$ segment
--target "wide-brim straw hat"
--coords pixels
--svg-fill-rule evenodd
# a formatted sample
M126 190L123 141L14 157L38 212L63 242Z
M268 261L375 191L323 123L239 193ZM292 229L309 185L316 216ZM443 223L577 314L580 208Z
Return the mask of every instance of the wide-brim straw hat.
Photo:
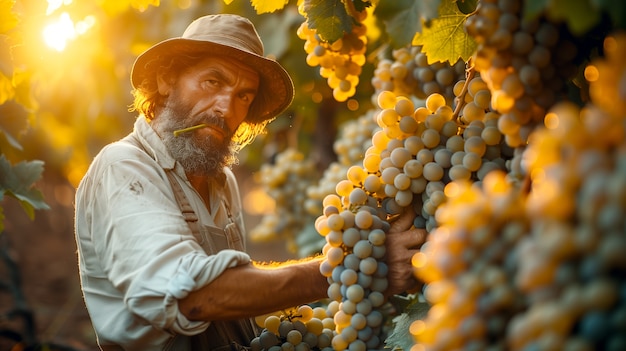
M160 56L165 57L171 57L179 51L182 53L197 52L209 55L224 55L238 60L256 70L260 76L259 92L247 120L252 123L258 123L272 119L284 112L292 102L294 97L294 88L292 80L286 70L275 60L264 56L264 46L253 24L246 18L231 14L217 14L204 16L193 21L184 32L181 37L171 38L157 43L138 56L132 68L131 75L131 82L134 88L138 88L146 76L157 74L147 68L149 62Z

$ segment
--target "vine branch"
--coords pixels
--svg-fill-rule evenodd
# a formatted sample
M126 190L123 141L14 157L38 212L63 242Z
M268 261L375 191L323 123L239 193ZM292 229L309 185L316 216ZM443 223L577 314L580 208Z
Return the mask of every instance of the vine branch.
M471 58L467 63L468 67L466 70L466 77L460 95L455 98L456 104L455 109L453 113L453 120L456 120L458 125L458 118L463 108L466 104L465 101L465 97L468 91L469 85L471 81L474 77L476 73L475 66L471 62Z

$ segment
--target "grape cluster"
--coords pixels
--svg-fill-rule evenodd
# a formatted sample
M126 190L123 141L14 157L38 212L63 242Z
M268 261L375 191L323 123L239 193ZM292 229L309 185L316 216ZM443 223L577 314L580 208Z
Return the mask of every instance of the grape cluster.
M453 92L454 83L462 79L465 75L465 64L461 59L452 65L448 62L437 62L429 64L426 55L421 50L421 46L402 47L391 52L391 58L383 57L379 60L372 79L372 84L375 90L375 96L384 91L389 91L399 96L415 97L422 100L434 93L438 93L444 96L450 104L454 97Z
M378 103L382 110L376 118L382 130L373 135L373 146L367 150L363 163L368 172L380 174L379 183L372 187L366 186L366 190L381 193L383 209L390 215L398 214L404 207L413 206L417 214L414 224L416 228L425 228L429 231L436 227L435 214L438 207L445 202L444 186L451 181L460 180L481 181L491 170L504 169L511 150L504 145L502 137L497 128L499 114L489 111L489 107L472 109L466 108L479 99L483 92L488 92L486 85L478 78L473 78L468 84L470 93L461 96L472 101L464 106L462 99L459 103L459 116L455 116L455 111L446 103L446 99L440 94L434 93L427 97L425 105L415 108L413 102L407 98L388 92L384 92L378 95Z
M545 111L565 96L566 88L565 83L575 75L577 70L574 60L577 54L577 47L569 38L565 27L549 21L543 21L538 18L527 19L523 10L524 2L520 0L490 0L480 2L474 15L470 16L465 23L466 31L479 43L474 64L476 69L488 84L492 94L491 104L495 110L502 114L503 123L500 128L510 146L515 147L523 145L534 127L541 124Z
M417 277L426 283L423 292L425 298L431 306L426 317L413 322L410 329L418 345L417 350L483 350L487 349L500 350L508 349L503 338L508 320L520 309L521 295L513 286L512 279L515 269L510 253L529 229L522 210L524 193L507 180L506 173L498 170L488 174L479 186L467 180L450 182L444 190L448 200L436 213L439 226L430 233L428 241L412 259Z
M326 243L322 251L325 257L320 269L329 282L328 298L339 303L338 310L334 315L337 335L333 341L333 347L338 350L358 348L362 345L372 349L383 340L382 320L384 316L381 311L385 301L383 293L387 288L384 241L389 225L387 219L400 213L404 208L413 206L418 215L413 226L431 230L436 226L435 213L446 197L443 191L445 184L455 180L480 181L493 171L505 168L507 155L503 151L502 139L497 127L498 113L484 112L482 116L461 107L480 98L482 91L488 91L486 84L474 77L459 94L459 118L440 93L431 94L425 101L426 106L416 108L410 99L386 91L378 95L378 104L381 110L375 116L379 129L372 134L370 147L366 151L361 165L348 167L346 178L337 183L334 194L327 195L323 201L323 213L316 222L316 229L325 239Z
M526 204L527 215L534 220L528 237L517 247L517 272L515 284L531 301L526 311L516 316L511 322L507 339L510 344L519 349L550 345L558 349L578 348L592 350L620 350L626 347L626 251L625 219L626 200L626 109L618 119L590 103L582 109L571 103L558 103L546 116L544 126L531 134L528 147L523 156L523 164L531 175L532 185Z
M386 231L390 228L374 197L367 194L362 187L351 186L342 188L338 183L337 194L328 195L324 200L324 213L315 221L316 228L326 241L322 251L325 257L320 267L321 273L327 277L329 283L328 296L330 300L329 309L335 324L335 336L332 341L332 346L335 351L377 349L382 347L384 315L381 311L385 301L383 293L387 288L387 267L383 260L386 250L385 243Z
M453 181L443 189L448 201L436 212L438 227L431 232L428 241L413 258L416 276L426 282L423 295L432 306L424 319L414 321L410 329L416 340L415 350L622 350L626 345L626 239L624 234L626 205L626 109L618 110L615 104L597 105L593 93L591 102L581 108L569 102L558 103L548 110L541 125L530 134L527 147L521 151L520 167L527 178L523 183L512 182L508 175L500 171L490 172L479 186L469 181ZM607 50L607 59L591 64L597 71L590 88L621 94L619 85L626 75L623 60L626 37L610 38L606 41L621 43Z
M256 176L258 182L275 202L274 210L264 215L259 224L250 231L251 239L258 242L263 242L280 239L285 239L289 250L295 250L294 239L305 224L313 221L314 217L306 212L304 205L306 200L306 191L316 180L316 169L313 161L305 158L301 152L289 147L275 156L275 164L264 164Z
M309 305L303 305L287 311L257 317L256 320L258 325L263 328L259 336L253 339L250 344L250 351L332 351L332 340L334 337L334 320L328 316L326 308L318 306L314 308Z
M304 49L307 54L306 63L312 67L320 67L320 75L327 80L327 84L333 91L333 96L336 101L343 102L355 94L362 68L366 61L365 53L367 48L366 26L363 22L367 15L366 11L356 12L358 17L352 27L352 31L344 33L343 37L331 43L321 40L315 29L309 28L308 22L303 22L296 32L300 39L305 40Z

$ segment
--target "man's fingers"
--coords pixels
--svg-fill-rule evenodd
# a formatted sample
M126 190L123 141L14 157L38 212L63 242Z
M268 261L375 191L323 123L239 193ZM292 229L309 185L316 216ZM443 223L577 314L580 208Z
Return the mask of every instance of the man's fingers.
M418 248L425 243L427 239L428 233L425 229L414 229L410 231L414 234L414 235L412 243L414 243L408 247L412 248Z
M401 232L390 232L387 240L393 241L396 245L400 246L405 249L416 249L420 247L426 241L427 235L426 230L422 229L415 229L408 230Z
M410 229L416 216L416 214L412 207L409 207L404 210L391 224L390 232L393 233L398 232L402 232Z

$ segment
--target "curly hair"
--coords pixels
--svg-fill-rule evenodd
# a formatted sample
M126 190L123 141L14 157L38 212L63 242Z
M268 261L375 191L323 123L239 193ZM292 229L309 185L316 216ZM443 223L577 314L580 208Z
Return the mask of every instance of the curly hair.
M160 94L158 90L157 79L157 72L161 71L166 73L169 77L176 79L186 68L193 66L206 57L206 52L199 52L191 50L184 50L182 47L175 55L159 56L148 62L145 68L147 72L152 72L153 74L146 75L138 86L132 92L134 99L133 103L128 110L132 112L136 111L143 115L150 122L155 116L156 111L159 106L163 106L166 96ZM258 120L259 108L265 99L269 98L268 92L259 92L249 109L248 115L235 132L233 136L233 141L237 149L240 149L246 145L252 143L257 136L266 133L266 127L274 118L262 120Z

